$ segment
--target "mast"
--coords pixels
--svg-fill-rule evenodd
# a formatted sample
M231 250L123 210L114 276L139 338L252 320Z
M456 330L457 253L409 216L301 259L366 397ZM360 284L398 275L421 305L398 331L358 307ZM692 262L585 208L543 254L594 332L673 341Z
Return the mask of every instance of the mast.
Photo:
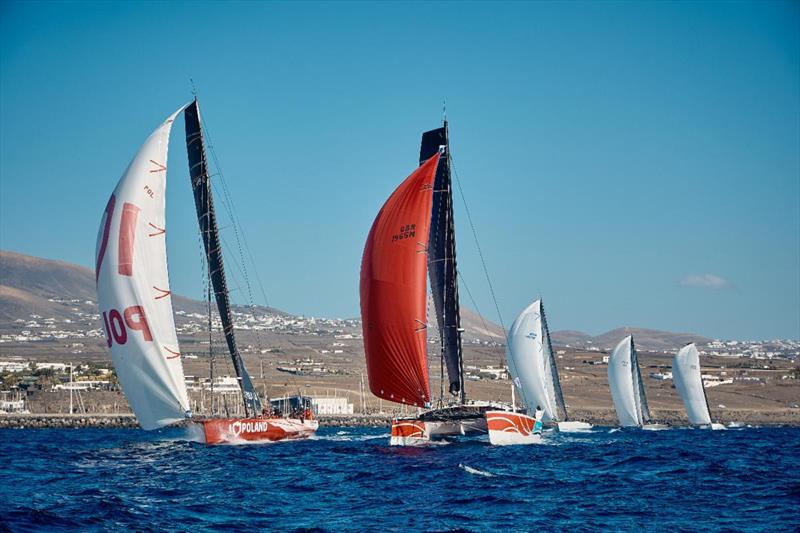
M445 118L443 127L423 133L420 150L420 165L444 147L446 156L441 158L437 168L434 186L428 253L428 265L431 293L434 303L440 339L441 359L446 367L449 383L448 389L451 394L457 395L461 404L467 403L464 385L464 371L458 290L454 219L453 214L452 187L448 131L448 124Z
M706 410L708 415L709 423L713 423L711 415L710 406L709 404L705 385L702 378L702 373L701 366L699 360L699 353L698 355L698 371L700 375L700 385L703 392L703 396L705 401Z
M556 362L553 351L549 330L546 319L544 307L542 301L541 306L541 316L544 332L546 339L546 345L548 352L549 363L552 382L556 399L557 407L563 414L563 420L567 421L568 417L558 374Z
M645 392L638 361L638 354L635 348L633 337L631 335L631 364L635 386L635 390L639 400L637 404L638 413L640 417L640 423L642 424L649 423L651 418Z
M204 245L209 273L227 345L237 376L242 393L246 416L261 414L261 403L238 349L234 333L234 326L223 262L223 257L214 207L198 104L197 98L185 110L186 141L190 175L200 230Z

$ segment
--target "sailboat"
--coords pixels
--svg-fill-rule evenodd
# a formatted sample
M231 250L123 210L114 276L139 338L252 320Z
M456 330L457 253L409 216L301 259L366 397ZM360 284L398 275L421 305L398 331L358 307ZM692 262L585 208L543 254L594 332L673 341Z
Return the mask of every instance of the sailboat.
M637 427L650 430L664 429L668 426L658 424L651 424L651 417L646 397L645 390L638 362L638 353L635 348L633 336L629 335L619 342L609 357L608 366L608 378L613 402L621 427Z
M98 235L96 255L96 281L99 308L113 362L124 393L142 428L152 430L192 419L175 325L167 264L165 210L168 143L172 125L178 114L184 113L190 178L208 267L208 295L214 294L228 348L242 393L245 417L195 420L201 425L206 442L210 444L302 438L313 434L318 424L309 411L296 418L275 418L263 416L261 402L237 347L207 164L203 131L197 99L172 113L145 141L121 177L104 210Z
M390 445L413 445L444 437L485 434L487 430L484 413L493 407L486 402L468 402L464 386L464 371L458 291L452 193L447 120L442 127L425 132L422 137L418 168L400 184L383 205L372 225L365 245L360 274L361 315L369 386L372 393L382 399L418 407L418 416L393 420ZM427 338L428 332L426 279L428 275L439 335L441 380L441 390L435 409L432 403L428 369ZM445 403L445 368L450 402Z
M699 353L694 343L690 343L680 349L673 359L672 366L673 382L684 404L691 425L710 428L715 430L720 429L725 429L724 425L712 422L710 409L701 374L699 358Z
M519 389L525 403L529 410L542 410L542 423L555 424L560 431L565 432L590 430L592 426L586 422L569 420L560 384L554 351L552 345L544 307L541 299L537 299L520 313L513 323L509 331L507 351L508 366L515 384Z

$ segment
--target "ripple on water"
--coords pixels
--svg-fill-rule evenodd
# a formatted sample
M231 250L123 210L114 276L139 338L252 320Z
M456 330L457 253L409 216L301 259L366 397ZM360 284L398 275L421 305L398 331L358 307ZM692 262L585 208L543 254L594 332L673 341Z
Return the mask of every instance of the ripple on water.
M323 428L316 439L265 446L206 447L175 429L151 434L138 430L0 430L0 524L12 530L215 530L220 529L345 530L527 530L536 529L617 530L651 529L666 530L793 530L797 525L796 504L800 496L800 430L763 428L726 432L678 431L649 432L600 430L584 434L547 433L542 446L492 447L482 440L416 448L389 448L386 429Z

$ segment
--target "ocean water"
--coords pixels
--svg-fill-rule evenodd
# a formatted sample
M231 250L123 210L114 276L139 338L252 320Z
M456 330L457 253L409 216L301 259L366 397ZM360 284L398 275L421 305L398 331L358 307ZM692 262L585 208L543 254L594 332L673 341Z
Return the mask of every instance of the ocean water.
M179 429L150 434L140 430L0 430L0 530L163 531L246 530L393 531L551 531L648 530L661 531L797 531L800 526L800 428L746 428L724 431L682 429L648 432L601 428L585 434L548 434L543 445L492 448L486 441L457 442L419 448L389 448L387 429L321 428L315 440L257 445L211 447L189 441Z

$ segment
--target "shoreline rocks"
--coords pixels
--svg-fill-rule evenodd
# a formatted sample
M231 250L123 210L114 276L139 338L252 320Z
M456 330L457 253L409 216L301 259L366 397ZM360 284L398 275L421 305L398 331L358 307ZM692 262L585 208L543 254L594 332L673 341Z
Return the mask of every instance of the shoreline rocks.
M139 428L138 424L133 414L15 414L0 414L0 429L49 429L114 428ZM772 411L721 410L713 412L715 422L726 423L735 422L758 426L800 426L800 409L783 409ZM321 427L380 427L389 429L393 416L384 414L355 415L328 415L318 417ZM613 410L603 409L593 410L575 409L570 411L570 419L584 421L599 426L617 426L616 416ZM659 410L652 413L654 423L661 423L673 426L687 426L688 422L684 412L676 410Z

